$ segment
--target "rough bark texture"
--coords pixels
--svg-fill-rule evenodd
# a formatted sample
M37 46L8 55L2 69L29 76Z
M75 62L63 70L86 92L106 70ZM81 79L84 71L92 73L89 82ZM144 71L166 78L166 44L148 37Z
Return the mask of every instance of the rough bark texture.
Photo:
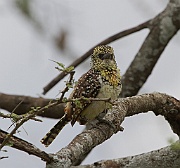
M102 161L96 162L93 164L89 165L75 166L70 167L72 168L101 168L99 167L106 168L179 168L180 162L180 150L178 150L172 147L173 146L169 146L164 148L150 152L138 155L122 158L115 159ZM178 141L173 145L180 145L180 142Z
M132 96L137 94L139 90L143 85L144 84L151 73L159 58L162 53L171 39L176 34L180 27L180 1L178 0L171 0L164 11L158 15L152 20L151 21L149 28L150 28L150 32L131 64L124 75L122 80L123 90L121 94L122 97Z
M148 94L120 99L117 101L117 105L110 109L104 119L107 120L110 124L99 122L97 126L83 132L75 137L69 145L53 155L46 154L42 156L43 152L38 150L30 144L20 139L13 136L11 139L13 146L11 146L37 156L47 161L47 168L68 167L79 164L94 147L102 143L120 130L121 130L120 125L126 116L131 116L143 112L152 111L157 115L163 115L170 125L174 133L180 136L180 101L167 95L158 93ZM174 35L176 34L180 27L180 0L170 0L165 10L149 22L149 20L142 28L148 27L150 31L142 46L128 69L122 79L123 87L121 96L124 97L135 95L147 80L157 62L165 48ZM180 167L180 150L173 150L169 147L167 147L162 149L144 154L131 157L123 158L114 160L97 162L88 166L103 167L176 167ZM0 108L4 109L10 112L17 108L14 113L19 114L23 114L29 111L33 107L41 107L47 105L51 99L35 98L24 96L20 96L8 95L0 93ZM64 112L64 105L59 105L46 111L43 115L44 116L52 118L60 118ZM7 134L0 130L0 143ZM21 102L21 104L16 108L16 106ZM28 144L30 148L27 148Z
M70 144L66 147L62 149L54 155L54 159L52 163L47 164L47 168L65 167L69 167L73 165L76 165L82 161L86 155L91 150L96 146L102 143L106 140L110 138L113 134L118 132L121 129L120 126L126 116L131 116L142 112L154 111L154 113L158 115L160 114L165 116L168 115L167 121L173 117L176 122L171 126L174 128L174 124L180 128L180 117L179 119L180 111L180 102L174 98L171 97L165 94L155 93L151 94L147 94L136 96L121 99L117 100L116 105L114 105L112 109L108 111L107 115L103 118L108 121L109 124L103 122L99 122L97 126L83 132L75 137ZM180 135L178 131L172 130Z
M30 155L34 155L42 159L47 162L50 162L52 159L52 157L48 154L46 152L42 151L33 145L26 141L19 138L15 136L12 136L9 141L8 144L11 147L25 152L29 154ZM0 142L1 144L7 135L7 132L0 130Z
M133 29L139 30L148 26L150 30L150 32L136 56L124 75L122 79L123 88L121 93L121 97L124 97L136 95L147 79L151 73L161 54L173 36L176 34L180 27L180 4L179 0L171 0L164 11L158 15L153 19L149 23L149 21L139 26L141 28ZM35 99L27 96L22 96L8 95L0 93L0 108L4 109L10 112L16 107L18 103L24 100L15 112L17 114L23 114L27 112L32 107L43 106L49 103L50 99L36 98ZM64 111L64 105L60 105L59 107L51 109L47 109L43 116L51 118L59 118L63 115ZM88 51L86 54L86 58L92 52ZM113 37L111 41L118 39ZM124 35L125 33L121 33L120 37ZM108 40L105 40L106 45ZM102 43L104 44L104 40Z

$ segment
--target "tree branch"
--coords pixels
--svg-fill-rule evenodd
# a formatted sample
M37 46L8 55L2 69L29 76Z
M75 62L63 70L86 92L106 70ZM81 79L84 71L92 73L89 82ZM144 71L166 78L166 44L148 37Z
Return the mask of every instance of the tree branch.
M164 11L155 17L150 23L150 32L131 64L124 75L122 81L123 89L122 87L121 97L126 97L136 95L141 87L142 87L151 73L159 58L162 53L172 38L178 31L180 27L180 5L178 0L171 0Z
M72 66L75 68L76 67L84 61L90 56L93 51L94 48L99 45L105 45L115 41L121 38L136 32L141 30L145 28L148 28L150 21L151 20L147 21L137 26L126 30L118 33L112 36L111 36L108 38L97 44L84 54L79 58L70 64L69 67ZM61 73L46 85L43 89L43 94L45 94L52 88L61 80L68 74L64 72L61 72Z
M164 94L156 93L151 94L147 94L121 99L117 100L117 105L114 105L114 108L108 112L104 119L113 124L113 128L105 123L97 123L98 127L94 127L84 132L79 135L65 148L64 148L55 155L61 158L66 157L67 160L69 158L69 162L65 161L68 165L76 165L82 161L90 150L99 144L103 142L121 129L120 125L126 116L131 116L142 112L146 112L152 110L157 115L163 115L167 119L171 126L174 132L180 135L180 102L174 98ZM6 133L2 135L2 132L0 136L2 141L5 137ZM23 147L16 148L28 152L30 148L24 150ZM24 147L28 146L27 144L20 143L20 145L23 144ZM49 163L49 160L43 158L45 160ZM17 144L16 141L11 144ZM68 157L73 156L73 159L72 159ZM50 165L51 165L55 162L53 161ZM38 155L41 159L42 157ZM59 163L59 161L55 163Z
M135 58L127 70L122 80L123 88L121 95L123 97L132 96L137 94L139 90L146 81L148 77L151 73L158 60L160 56L171 39L176 34L180 27L180 6L178 0L171 0L164 11L158 15L152 20L146 22L138 26L124 31L114 35L96 45L87 52L82 56L70 65L76 67L82 62L89 57L92 52L94 47L98 45L107 44L123 37L148 27L150 28L150 32L148 36L141 47ZM43 88L44 92L42 93L45 94L62 79L67 75L63 72L51 81L48 85Z
M70 167L73 168L97 168L101 167L106 168L113 167L128 168L126 167L137 168L137 167L140 168L150 167L148 168L159 167L178 168L180 164L180 150L178 149L174 149L171 144L171 146L170 146L146 153L141 154L139 155L131 156L123 158L114 159L110 160L104 160L96 162L90 165L74 166ZM180 143L178 140L177 142L172 145L180 145Z
M30 143L15 136L12 136L9 141L8 143L10 147L23 151L29 154L30 155L34 155L41 158L43 160L47 162L51 162L52 161L52 157L48 154L46 152L42 151ZM0 143L2 143L6 137L8 133L2 130L0 130Z
M43 107L49 104L49 102L53 102L57 100L55 100L42 98L43 97L36 98L28 96L15 95L11 95L0 93L0 108L6 110L10 112L12 112L16 114L21 115L26 113L32 109L32 107ZM54 118L58 119L61 118L64 114L64 105L66 104L60 104L58 105L53 107L45 110L46 111L42 114L39 115L41 116L50 118ZM16 108L16 107L18 104L18 107ZM17 110L13 111L15 109Z
M174 128L174 124L180 129L180 101L172 97L165 94L157 93L153 93L151 94L147 94L119 99L116 105L114 105L112 109L108 111L104 118L106 120L112 124L108 124L104 122L99 122L96 127L92 127L91 129L84 131L80 134L75 137L68 146L62 149L54 155L54 161L47 165L48 168L55 167L53 168L60 167L68 167L73 165L77 165L85 158L86 154L96 146L102 143L120 130L120 125L123 121L126 115L129 116L137 114L143 112L154 111L156 115L170 116L166 118L169 122L169 118L174 118L175 123L173 123L172 128ZM175 132L180 136L179 131L173 130Z
M9 111L11 114L6 115L0 112L0 117L7 118L15 118L20 119L24 116L20 116L24 114L25 114L31 110L34 106L34 108L39 107L43 107L47 106L50 102L54 103L56 101L61 101L59 100L54 100L42 98L36 98L28 96L12 95L11 95L0 93L0 108ZM45 112L41 114L38 115L44 117L59 119L64 115L64 111L65 103L60 103L62 104L59 104L50 108L45 109ZM111 100L106 98L102 99L94 98L84 98L82 97L78 99L67 99L65 100L66 102L78 100L87 101L106 101L111 103ZM41 121L40 120L36 118L32 118L32 120L39 121ZM18 106L16 105L19 104Z
M133 28L119 33L103 41L96 45L103 44L107 44L111 42L127 35L135 32L147 27L150 27L150 32L149 34L135 58L127 70L122 79L123 89L122 87L121 97L124 97L136 95L140 89L146 81L148 77L151 73L161 54L171 39L176 33L180 27L180 6L177 0L171 0L164 11L157 16L152 20L139 25L139 26ZM21 96L7 95L0 93L0 107L10 112L16 107L19 102L23 100L23 102L14 113L19 114L23 114L27 112L32 107L37 107L37 106L41 107L47 105L51 99L36 98L32 98L27 96ZM64 112L64 103L58 106L51 109L47 109L42 115L43 116L51 118L59 118L63 116ZM90 55L94 47L86 53L81 57L73 63L71 65L76 67L78 65ZM66 75L63 71L58 77L53 80L56 83ZM55 85L53 83L51 88L50 84L47 90L45 89L44 93L45 93Z

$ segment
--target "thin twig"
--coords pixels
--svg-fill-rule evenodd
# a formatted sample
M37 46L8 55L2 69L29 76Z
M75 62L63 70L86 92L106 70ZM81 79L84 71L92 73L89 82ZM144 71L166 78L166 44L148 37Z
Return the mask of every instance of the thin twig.
M104 40L93 47L79 58L70 64L69 67L72 66L75 68L76 67L88 58L91 54L94 48L99 45L105 45L110 43L121 38L136 32L148 27L151 20L149 20L137 26L126 30L118 33ZM61 80L68 74L65 72L61 72L61 73L46 85L43 89L43 93L44 95L51 89Z
M65 100L65 102L69 102L80 101L100 101L109 102L113 104L113 102L111 102L111 98L93 98L79 97L81 98L69 99Z
M102 119L112 124L108 124L105 122L98 122L95 127L92 127L84 131L78 135L64 148L62 148L55 156L59 159L52 161L55 162L47 166L52 167L59 167L63 167L65 164L67 168L73 165L79 165L84 159L91 150L96 146L103 143L104 141L108 139L114 134L121 130L120 124L124 121L126 116L132 116L140 113L144 113L149 111L153 111L157 115L161 115L165 117L170 124L173 130L176 134L180 135L180 130L179 132L180 124L180 119L179 115L180 109L180 101L168 95L161 93L149 93L151 94L146 94L125 98L119 98L116 103L118 104L111 109L107 113ZM104 166L99 166L102 167Z
M41 108L36 110L37 109L34 109L28 112L27 114L23 115L25 117L20 120L16 122L16 126L15 127L6 137L0 146L0 151L2 148L2 147L6 145L6 144L13 135L14 134L16 133L17 129L19 129L19 127L23 125L25 122L41 113L43 113L45 109L46 110L48 108L50 108L57 105L58 103L58 101L57 101L53 103L51 103Z
M48 102L54 102L58 100L52 99L48 99L40 97L36 98L36 97L25 96L19 95L12 95L0 93L0 109L4 109L5 110L10 112L11 113L16 105L22 100L24 100L23 102L14 113L18 115L22 115L25 114L33 108L31 107L43 107L50 103ZM44 113L40 114L40 116L57 119L61 118L64 114L64 107L65 103L60 104L49 109L46 109ZM52 112L53 110L53 114ZM0 111L1 113L1 110Z
M8 158L8 156L2 156L4 157L0 157L0 160Z
M17 120L15 128L8 134L7 135L4 140L1 144L0 147L0 151L2 148L2 147L6 145L10 139L22 125L30 119L34 119L35 117L35 116L39 115L44 112L47 108L50 108L57 105L61 103L64 103L64 100L63 99L65 94L69 89L68 84L62 92L61 92L62 94L60 98L60 99L55 102L51 102L47 105L41 108L40 107L38 108L34 108L26 114L25 115L21 115L19 119L18 117L19 120ZM70 99L68 100L67 98L67 101L74 101L78 100L91 101L110 101L110 99L108 98L101 99L97 98L89 98L89 99L82 97L83 98L74 99ZM74 72L73 70L71 73L70 71L70 78L68 82L68 83L72 83ZM12 117L12 113L10 116Z
M2 148L2 147L6 145L11 137L14 135L19 128L20 127L26 122L30 119L31 119L38 115L42 113L48 108L50 108L59 104L64 102L62 101L65 94L69 89L68 84L65 89L62 92L62 94L60 98L61 100L61 102L59 101L51 102L47 105L41 108L42 107L34 108L27 113L28 114L22 115L22 118L15 123L16 125L14 129L8 134L7 135L4 140L0 146L0 151ZM68 83L72 83L74 72L75 71L68 72L70 73L70 78L68 82Z
M29 154L34 155L41 158L43 160L47 162L49 162L53 159L52 156L41 150L34 145L22 139L15 136L12 136L9 141L10 141L10 147L23 151ZM2 130L0 130L0 143L2 142L5 137L6 137L8 133Z
M62 103L64 101L62 101L66 92L69 90L69 86L67 85L72 85L73 78L75 71L71 71L70 74L70 78L68 82L67 81L66 86L62 92L61 90L61 96L59 100L57 101L60 102Z
M8 118L12 119L16 121L21 119L25 116L21 115L18 115L14 113L8 114L4 114L0 112L0 117L4 118ZM38 122L42 122L42 120L38 119L34 117L35 118L31 118L31 120L38 121Z

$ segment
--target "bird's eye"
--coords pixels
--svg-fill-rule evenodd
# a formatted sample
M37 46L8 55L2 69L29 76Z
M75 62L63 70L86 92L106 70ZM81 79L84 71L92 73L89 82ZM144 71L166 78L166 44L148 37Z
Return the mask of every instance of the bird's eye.
M108 59L113 60L114 59L114 55L109 53L107 53L101 54L103 53L99 54L98 56L101 60Z
M101 59L103 59L104 54L100 54L97 56Z

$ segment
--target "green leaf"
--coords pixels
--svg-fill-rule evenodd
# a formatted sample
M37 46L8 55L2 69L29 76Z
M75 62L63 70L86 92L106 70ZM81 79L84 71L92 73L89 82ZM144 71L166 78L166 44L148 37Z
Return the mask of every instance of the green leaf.
M65 65L62 63L52 60L49 60L53 62L54 62L64 70L65 69Z
M66 72L70 72L74 70L74 66L71 66L65 69Z
M73 88L73 84L68 82L67 81L66 85L69 89L72 88Z
M83 107L82 108L82 104L79 100L75 100L74 102L77 108L82 109Z

